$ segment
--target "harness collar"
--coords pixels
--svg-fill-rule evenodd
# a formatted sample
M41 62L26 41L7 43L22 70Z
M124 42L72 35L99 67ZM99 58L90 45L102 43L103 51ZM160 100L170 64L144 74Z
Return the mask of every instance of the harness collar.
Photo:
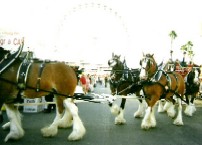
M12 54L8 56L7 55L6 53L5 58L4 56L3 60L1 60L0 65L0 74L12 64L16 59L17 58L18 58L22 51L24 44L23 42L22 45L19 46L18 51L17 51Z

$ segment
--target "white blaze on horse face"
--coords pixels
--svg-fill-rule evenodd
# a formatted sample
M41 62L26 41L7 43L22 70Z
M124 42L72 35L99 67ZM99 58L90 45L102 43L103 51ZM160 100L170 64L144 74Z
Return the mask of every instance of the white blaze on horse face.
M194 83L199 83L199 73L197 69L195 69L195 70Z
M147 73L145 69L147 65L147 59L143 59L141 63L141 68L142 66L140 73L140 78L142 78L142 79L147 77Z
M109 65L110 67L114 67L116 64L116 60L115 62L112 58L112 60L109 60Z

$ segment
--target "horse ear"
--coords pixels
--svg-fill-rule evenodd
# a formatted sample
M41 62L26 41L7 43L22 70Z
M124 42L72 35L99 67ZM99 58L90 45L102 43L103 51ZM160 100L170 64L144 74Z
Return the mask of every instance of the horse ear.
M142 51L143 57L145 57L144 51L143 53Z
M112 52L112 57L114 57L114 52Z
M151 54L152 58L154 55L155 54Z

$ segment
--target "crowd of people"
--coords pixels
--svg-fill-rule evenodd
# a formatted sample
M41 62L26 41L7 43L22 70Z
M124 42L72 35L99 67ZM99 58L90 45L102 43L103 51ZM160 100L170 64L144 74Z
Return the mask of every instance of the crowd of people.
M82 86L82 87L84 94L86 94L93 91L94 89L97 85L97 84L104 85L106 88L108 85L107 86L108 82L108 75L106 75L100 76L87 74L87 75L84 73L82 73L79 79L79 83L78 85Z

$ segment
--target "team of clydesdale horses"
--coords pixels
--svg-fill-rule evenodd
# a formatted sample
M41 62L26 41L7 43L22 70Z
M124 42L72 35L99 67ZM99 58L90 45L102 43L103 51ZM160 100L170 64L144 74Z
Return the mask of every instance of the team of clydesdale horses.
M5 105L7 114L9 121L3 125L3 129L9 129L9 133L4 140L6 142L11 139L17 140L24 136L24 131L22 127L21 115L15 104L19 99L26 98L39 98L48 94L53 93L56 100L56 115L51 125L50 125L40 130L44 137L52 137L58 134L58 128L65 128L73 126L73 130L67 139L72 140L80 140L85 134L86 130L78 114L78 109L74 102L75 97L74 95L78 80L75 70L71 67L62 62L31 61L27 61L25 57L20 59L19 54L22 52L24 41L19 47L18 51L12 54L11 52L1 47L0 50L0 108L3 104ZM129 94L134 94L137 96L139 103L139 108L134 114L135 117L144 117L141 125L142 129L148 129L156 126L155 111L154 106L158 101L161 108L161 100L164 99L166 103L161 110L166 111L170 117L175 118L173 123L177 125L183 125L182 112L182 102L183 100L186 104L185 114L192 115L196 109L193 102L199 90L199 80L200 70L198 66L193 66L187 77L186 82L180 74L175 71L170 71L170 72L163 70L161 65L158 66L152 54L143 55L143 57L140 61L140 68L133 69L129 69L126 64L126 61L121 61L119 55L115 55L113 54L111 59L107 62L112 69L110 76L110 87L112 95L121 95L126 96ZM124 124L126 121L124 117L124 111L126 100L123 96L120 107L113 101L109 101L109 105L113 113L116 114L115 124ZM178 113L176 116L174 108L177 102L178 108Z
M172 71L164 70L165 64L161 63L160 65L157 65L153 54L144 54L140 62L140 68L134 70L138 71L133 75L133 71L123 66L126 66L125 61L122 62L120 59L120 55L116 55L112 54L112 58L107 62L112 69L111 73L110 86L113 95L126 95L130 93L136 94L139 98L139 106L138 110L134 114L135 117L144 117L141 125L142 129L147 129L151 128L156 127L155 111L154 107L159 101L158 112L167 112L168 116L174 118L173 124L178 125L183 125L182 112L182 101L186 103L185 114L191 116L196 110L193 102L199 92L200 82L199 78L200 74L200 69L198 65L192 64L189 69L190 70L185 78L178 72L174 70ZM115 104L110 103L109 105L111 108L112 113L116 114L115 124L123 124L127 121L124 118L124 106L126 101L123 97L120 107ZM178 112L176 116L175 107L176 103L178 107ZM165 106L162 105L162 99L165 100ZM143 97L147 105L145 106L142 100Z

